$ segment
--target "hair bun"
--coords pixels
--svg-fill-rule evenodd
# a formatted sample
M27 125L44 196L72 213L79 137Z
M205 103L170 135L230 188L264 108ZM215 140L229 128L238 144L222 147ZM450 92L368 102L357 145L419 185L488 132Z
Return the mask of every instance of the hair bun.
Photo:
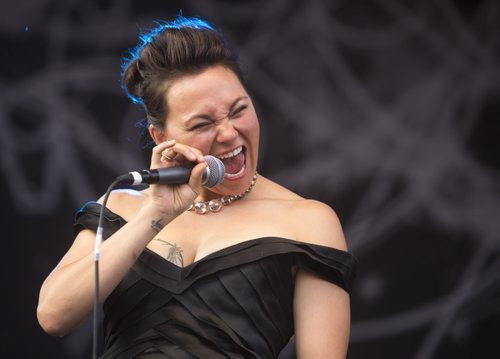
M144 79L139 68L140 64L138 58L128 64L124 71L122 79L124 87L124 89L129 97L131 98L134 103L142 103L141 97L142 95L142 87Z
M183 76L198 73L212 66L223 66L233 71L238 77L242 83L241 72L238 65L236 55L228 46L222 34L206 22L197 18L185 18L179 15L174 21L157 23L156 27L140 35L140 42L137 47L129 51L129 55L122 64L122 85L123 89L133 102L144 106L149 123L159 128L163 128L168 114L168 105L166 99L166 92L173 81Z

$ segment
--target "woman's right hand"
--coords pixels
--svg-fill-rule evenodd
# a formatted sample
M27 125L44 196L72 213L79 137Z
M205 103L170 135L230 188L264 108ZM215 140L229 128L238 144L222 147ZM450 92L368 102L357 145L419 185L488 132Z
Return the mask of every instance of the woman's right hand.
M159 144L153 148L150 169L166 168L185 165L191 163L195 163L188 183L179 185L159 184L155 184L151 185L150 197L146 201L145 206L153 207L162 217L173 218L186 211L200 193L203 173L207 165L203 154L197 149L193 147L178 143L174 140L169 140Z

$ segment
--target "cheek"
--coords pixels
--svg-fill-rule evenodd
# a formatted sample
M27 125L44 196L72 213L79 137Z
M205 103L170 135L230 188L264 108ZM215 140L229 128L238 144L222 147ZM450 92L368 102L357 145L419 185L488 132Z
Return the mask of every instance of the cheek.
M254 111L253 113L242 119L243 120L239 123L238 130L243 133L244 133L249 137L253 139L259 137L260 129L259 122L255 113Z
M183 133L179 131L174 133L172 130L170 139L175 139L179 143L189 146L193 147L199 150L204 154L208 154L214 141L214 135L211 130L203 133L189 133L185 132Z
M194 147L198 148L201 152L205 154L209 154L210 153L215 140L214 141L215 137L212 133L204 133L206 134L201 134L197 136L197 137L193 139L193 147Z
M247 123L246 130L247 131L250 138L252 138L252 140L257 141L259 140L260 132L260 126L258 121L256 117Z
M210 132L206 132L208 133L199 133L193 136L186 136L185 140L183 143L198 149L199 150L205 155L210 153L212 146L214 142L214 135Z
M260 125L258 119L256 119L254 125L254 129L256 137L259 138L260 136Z

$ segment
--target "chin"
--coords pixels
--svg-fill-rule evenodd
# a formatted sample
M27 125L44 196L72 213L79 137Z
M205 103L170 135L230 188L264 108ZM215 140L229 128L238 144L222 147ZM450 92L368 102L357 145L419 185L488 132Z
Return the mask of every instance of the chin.
M226 174L222 183L214 188L214 192L216 192L223 196L232 195L238 195L244 193L248 189L252 182L253 177L255 172L250 169L246 165L237 174L228 176Z

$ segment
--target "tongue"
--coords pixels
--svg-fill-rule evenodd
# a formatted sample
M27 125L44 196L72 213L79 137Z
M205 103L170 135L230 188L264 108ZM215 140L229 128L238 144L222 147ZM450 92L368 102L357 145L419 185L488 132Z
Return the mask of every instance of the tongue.
M225 172L229 174L235 174L239 172L243 166L245 161L245 157L242 151L239 154L235 156L230 158L222 159L222 161L225 167Z

